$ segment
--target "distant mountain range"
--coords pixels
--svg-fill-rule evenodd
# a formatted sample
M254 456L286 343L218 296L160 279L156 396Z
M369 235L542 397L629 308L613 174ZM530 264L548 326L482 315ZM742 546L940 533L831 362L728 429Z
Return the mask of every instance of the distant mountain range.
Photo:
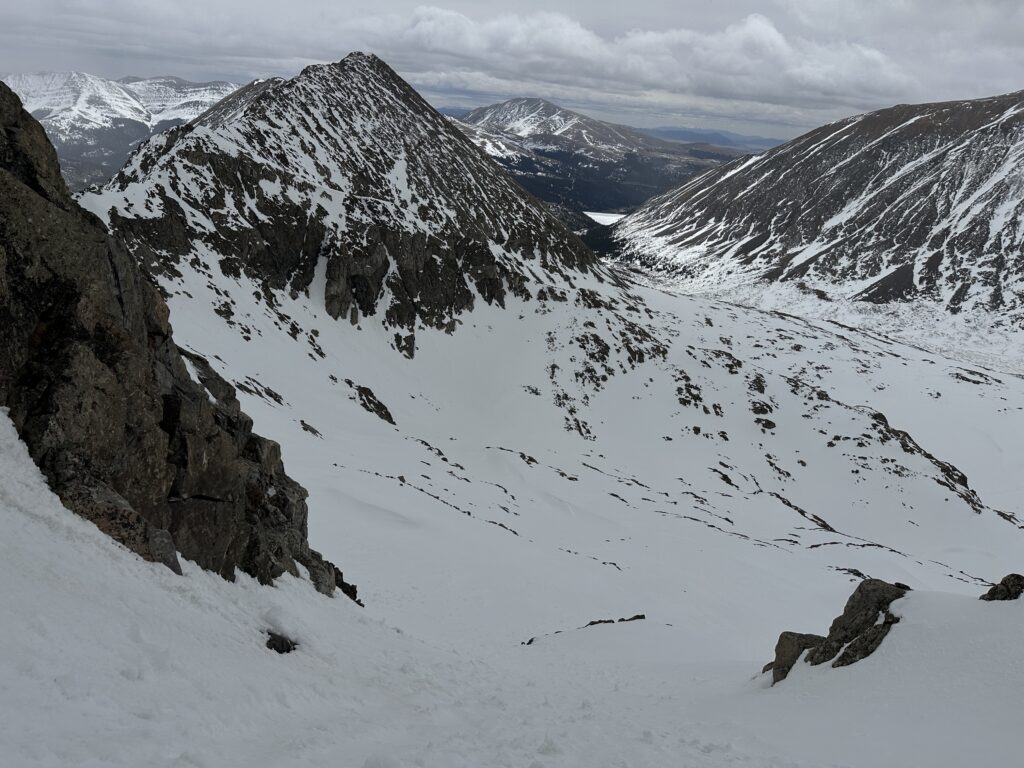
M731 147L756 153L764 151L783 144L784 140L766 137L745 135L722 130L689 128L665 126L666 127L642 128L636 129L650 136L664 140L688 143L706 143L726 147Z
M237 88L236 84L222 81L192 82L171 76L147 78L127 77L120 80L112 80L81 72L54 72L33 74L5 74L0 77L22 100L27 110L42 123L58 152L64 174L72 190L105 181L123 165L133 147L153 134L192 119Z
M628 210L692 177L745 153L740 149L703 143L679 143L650 136L634 128L607 123L558 106L542 99L524 97L473 110L460 119L452 118L470 139L513 175L524 188L541 199L565 209L580 211Z

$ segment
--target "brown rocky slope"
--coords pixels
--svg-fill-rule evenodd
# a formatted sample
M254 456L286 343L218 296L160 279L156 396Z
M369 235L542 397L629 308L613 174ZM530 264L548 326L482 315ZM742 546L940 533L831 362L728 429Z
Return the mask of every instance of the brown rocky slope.
M196 356L189 363L202 383L194 381L172 335L166 303L118 241L110 238L102 224L74 203L62 179L56 155L39 124L23 108L16 95L0 83L0 329L0 407L6 407L29 451L65 505L144 557L180 570L175 552L231 580L238 569L266 583L286 572L298 575L304 565L317 589L330 595L338 585L354 599L355 589L343 581L341 572L308 546L306 492L285 473L277 444L252 433L252 422L240 409L233 390Z

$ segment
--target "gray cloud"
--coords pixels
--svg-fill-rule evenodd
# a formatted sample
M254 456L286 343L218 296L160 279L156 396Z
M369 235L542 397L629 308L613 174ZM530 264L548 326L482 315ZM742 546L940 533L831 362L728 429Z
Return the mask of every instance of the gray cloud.
M323 0L177 0L40 0L8 9L0 36L0 69L10 71L75 68L107 75L175 73L186 77L247 79L268 74L290 74L312 61L335 60L352 48L376 51L436 102L471 104L519 95L542 95L611 119L643 124L687 123L791 135L833 118L902 101L974 97L1018 89L1024 84L1024 57L1019 40L1024 32L1024 8L1014 0L783 0L718 3L647 0L604 2L517 0L513 11L492 0L439 0L445 7L419 5L409 0L383 0L373 6Z

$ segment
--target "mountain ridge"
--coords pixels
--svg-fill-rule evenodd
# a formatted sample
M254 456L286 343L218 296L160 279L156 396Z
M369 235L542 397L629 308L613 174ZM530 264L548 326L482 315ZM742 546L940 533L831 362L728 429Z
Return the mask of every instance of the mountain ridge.
M714 291L747 284L747 295L757 294L757 285L802 285L832 301L857 300L879 304L925 301L952 313L975 311L1021 323L1024 319L1024 266L1018 257L1024 237L1024 92L982 99L917 105L900 105L831 123L757 157L716 169L651 202L615 227L626 258L666 275L685 290Z
M22 97L28 111L40 120L58 150L65 176L74 189L80 189L92 183L103 182L122 165L133 147L154 133L189 120L237 88L235 84L224 81L193 82L172 76L144 78L131 77L114 80L82 72L44 72L31 74L3 74L0 78Z
M606 211L634 208L653 196L721 162L731 159L739 154L737 149L700 144L683 144L654 138L637 129L604 122L538 98L519 98L475 109L453 121L478 145L514 176L525 189L547 202L577 211Z

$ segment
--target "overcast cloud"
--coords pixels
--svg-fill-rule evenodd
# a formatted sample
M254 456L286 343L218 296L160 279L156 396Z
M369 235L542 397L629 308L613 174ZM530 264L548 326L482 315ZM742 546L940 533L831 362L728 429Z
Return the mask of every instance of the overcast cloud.
M173 74L194 79L247 79L274 74L292 75L308 63L337 60L350 50L370 50L384 58L437 105L473 106L516 96L543 96L608 119L640 125L683 125L724 128L787 137L839 117L900 102L976 97L1024 89L1024 4L1018 0L784 0L717 2L678 0L572 0L541 2L534 0L439 0L431 5L409 1L267 0L0 0L0 72L78 69L107 76Z

